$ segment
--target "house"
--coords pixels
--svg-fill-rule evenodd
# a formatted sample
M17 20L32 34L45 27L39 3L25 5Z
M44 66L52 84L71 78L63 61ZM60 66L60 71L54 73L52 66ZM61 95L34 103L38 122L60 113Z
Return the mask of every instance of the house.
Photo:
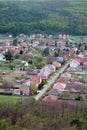
M30 79L26 79L28 80L24 80L23 83L24 85L29 87L31 84L31 83Z
M28 46L26 42L22 42L21 45L23 48L29 47Z
M55 46L55 40L51 39L47 39L46 42L47 45L50 46Z
M86 70L87 70L87 61L84 61L83 64L83 69Z
M60 66L61 68L61 63L60 63L56 61L55 61L51 64L56 67L57 70Z
M34 39L36 36L36 34L30 34L30 39Z
M2 46L1 49L2 52L7 52L8 51L8 47L6 46Z
M58 96L59 92L57 89L51 89L48 93L48 95Z
M85 80L81 77L75 77L77 78L73 78L69 81L76 83L74 82L85 83Z
M67 86L65 84L58 82L53 85L53 89L56 89L60 92L65 90L63 89Z
M71 74L70 74L66 72L64 73L63 74L62 72L61 77L64 77L71 78Z
M20 89L14 89L13 91L13 95L20 95Z
M52 95L50 95L46 96L43 100L45 102L56 102L57 101L57 97Z
M68 60L69 56L70 58L70 53L66 53L62 55L65 61Z
M0 55L0 61L5 61L5 56L1 54Z
M59 33L58 38L61 39L65 40L67 37L67 35L65 33L64 35L60 34Z
M79 83L71 83L67 84L66 89L67 90L72 93L76 93L79 94L77 93L83 94L87 94L87 86L86 88L87 84L83 84L78 82Z
M83 64L83 60L85 60L81 57L77 57L71 61L70 66L70 67L75 68L77 68L82 62Z
M27 74L30 75L37 75L38 73L35 69L31 68L28 68L27 70Z
M47 78L53 73L56 71L56 67L50 64L45 65L43 68L42 68L38 74L40 76L45 76Z
M43 50L47 48L47 46L45 45L39 45L39 49L43 51Z
M62 45L55 48L58 50L62 50L62 52L65 48L66 50L66 47Z
M30 77L30 81L31 85L30 83L31 86L34 82L36 86L36 89L42 81L42 80L41 76L35 75L31 75Z
M63 63L64 59L62 56L58 56L60 57L56 57L56 60L61 63Z
M58 37L60 39L64 38L63 37L62 34L59 34Z
M76 69L71 67L70 67L68 68L67 68L66 72L71 74L76 72Z
M26 62L24 66L27 67L29 66L28 62Z
M21 49L20 48L16 48L18 49L15 49L13 53L15 54L13 55L19 54Z
M30 91L29 86L27 86L23 84L22 84L19 89L20 89L20 94L23 95L29 95Z
M66 84L68 83L69 79L68 77L61 77L56 81L58 82Z
M30 74L29 79L23 81L23 85L27 86L28 87L32 87L33 83L34 84L36 88L37 88L42 81L42 80L41 76L35 75L31 75Z

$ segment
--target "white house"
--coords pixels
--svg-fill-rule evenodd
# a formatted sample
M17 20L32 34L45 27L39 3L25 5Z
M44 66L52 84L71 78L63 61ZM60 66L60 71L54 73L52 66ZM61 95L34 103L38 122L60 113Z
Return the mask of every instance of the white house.
M76 68L81 64L75 60L72 60L70 64L70 67L72 68Z
M1 54L0 55L0 61L5 61L5 56Z

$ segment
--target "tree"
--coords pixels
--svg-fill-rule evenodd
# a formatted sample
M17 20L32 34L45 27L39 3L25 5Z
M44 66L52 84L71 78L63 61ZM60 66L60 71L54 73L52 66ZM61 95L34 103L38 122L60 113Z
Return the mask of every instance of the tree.
M85 45L85 50L87 50L87 45Z
M23 54L23 50L20 50L19 54L22 55Z
M15 59L19 59L20 55L18 54L16 54L15 57Z
M35 67L40 68L45 64L44 62L44 58L40 56L35 56L33 61L33 65L34 63Z
M17 44L17 38L13 39L13 45L16 46Z
M54 50L54 56L57 57L59 56L59 54L57 50Z
M49 48L48 47L44 49L42 53L43 56L48 56L49 54Z
M4 129L9 126L9 124L7 120L8 119L1 119L0 122L0 128L3 129Z
M5 56L6 60L7 60L11 61L13 56L13 54L9 49L5 54Z

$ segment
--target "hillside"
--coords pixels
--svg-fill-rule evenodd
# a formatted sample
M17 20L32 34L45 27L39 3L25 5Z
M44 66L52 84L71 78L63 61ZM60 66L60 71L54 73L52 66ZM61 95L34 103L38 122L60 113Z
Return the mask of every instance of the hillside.
M76 35L87 35L87 13L87 2L86 0L81 2L80 0L77 0L77 2L72 0L53 0L55 1L47 0L49 1L43 0L33 0L33 3L31 0L19 1L21 0L17 1L5 0L6 1L0 0L0 33L11 33L16 35L20 33L44 32L49 33L66 33Z
M83 104L85 103L83 101L81 106L79 103L77 103L73 102L73 100L70 104L68 101L60 101L60 99L58 104L54 103L48 103L42 102L44 103L38 103L34 101L29 101L29 99L25 99L27 100L22 100L17 104L16 105L12 104L4 103L6 104L1 103L3 104L0 103L0 130L87 130L87 104Z

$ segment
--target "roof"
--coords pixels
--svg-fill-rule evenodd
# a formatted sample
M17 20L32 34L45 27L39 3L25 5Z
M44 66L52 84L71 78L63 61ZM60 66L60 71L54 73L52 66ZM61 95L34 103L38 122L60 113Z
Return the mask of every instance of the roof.
M57 81L57 82L66 83L70 80L69 79L68 77L60 77Z
M85 83L85 80L82 78L79 77L71 79L71 82L78 82Z
M76 106L76 102L67 100L57 100L57 103L62 105L66 107L71 106Z
M53 95L57 96L59 92L58 91L57 89L51 89L48 93L48 95Z
M55 89L63 89L67 86L65 84L58 82L54 84L53 87Z
M55 61L51 64L53 65L57 68L62 66L61 65L59 62Z
M39 84L40 82L41 84L41 79L42 81L41 76L35 75L31 75L30 77L30 81L34 81Z
M19 89L20 89L20 93L21 92L25 95L29 95L29 87L25 85L22 84Z
M22 42L21 45L21 46L26 47L27 47L27 43L26 42Z
M73 60L79 63L82 63L84 59L81 57L77 57Z
M43 100L43 101L48 102L53 102L57 101L57 97L52 95L50 95L46 96Z
M66 73L61 74L61 77L64 77L71 78L71 74L66 72Z

